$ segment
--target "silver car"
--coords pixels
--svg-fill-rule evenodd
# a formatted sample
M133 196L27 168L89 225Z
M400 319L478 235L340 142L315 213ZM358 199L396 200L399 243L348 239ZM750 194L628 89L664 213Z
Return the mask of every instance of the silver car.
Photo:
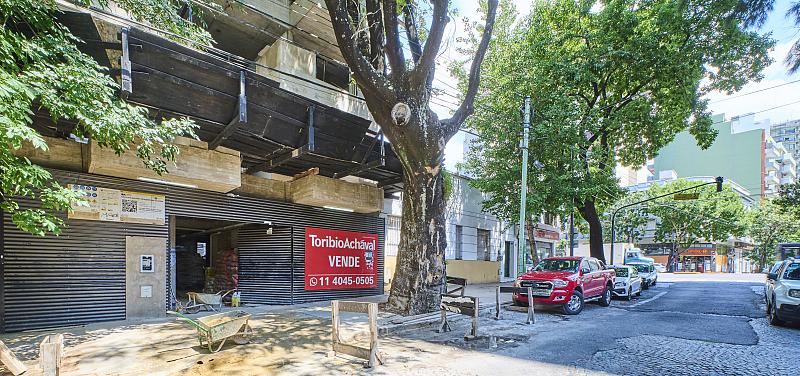
M643 283L643 289L647 289L651 286L656 285L658 277L658 273L654 267L653 263L639 262L631 262L626 264L635 267L638 271L639 275L642 279Z
M634 295L639 296L642 290L643 281L638 272L636 267L628 265L611 265L606 268L615 270L614 286L612 291L615 296L626 298L627 300L631 300Z

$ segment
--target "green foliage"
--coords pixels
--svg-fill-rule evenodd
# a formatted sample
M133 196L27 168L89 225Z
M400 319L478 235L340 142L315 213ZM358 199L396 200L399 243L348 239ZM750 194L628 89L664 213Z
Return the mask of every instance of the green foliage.
M768 52L774 41L748 29L748 24L757 24L767 4L742 8L739 1L614 0L601 2L602 8L592 10L597 1L535 1L531 15L515 24L516 13L509 1L502 2L489 53L483 65L481 87L474 114L466 125L482 136L471 143L464 168L476 178L472 185L493 196L486 203L486 210L512 222L516 216L521 172L519 145L522 131L519 109L524 95L531 95L534 112L530 143L530 164L528 209L534 212L551 211L567 214L574 207L599 206L599 212L617 200L621 193L614 172L615 165L641 166L680 132L688 130L702 147L709 147L716 136L703 94L713 90L733 93L750 81L760 79L762 70L771 63ZM451 67L464 88L466 75L459 63ZM478 29L468 38L475 44Z
M791 214L796 220L800 220L800 182L794 182L796 183L782 185L780 189L780 193L778 198L773 202L785 213Z
M112 148L118 154L127 151L135 144L137 154L147 167L160 173L167 172L168 162L174 160L179 149L168 143L177 136L186 135L193 136L193 123L187 119L172 119L158 123L148 118L146 109L131 105L116 98L119 85L90 57L80 52L76 45L81 42L54 18L57 11L55 3L49 0L0 0L0 12L3 18L0 27L0 130L0 209L11 214L13 222L21 229L35 235L58 234L64 222L54 213L66 210L81 203L77 193L58 185L47 170L15 155L15 151L28 144L38 149L47 150L46 142L32 125L35 108L40 112L49 114L53 120L51 126L56 126L55 121L61 118L75 123L74 128L67 130L77 137L93 139L102 147ZM22 208L17 200L21 198L36 199L41 203L39 207ZM124 1L133 9L138 3L134 1Z
M745 234L746 227L744 206L738 193L734 192L728 184L724 184L722 192L716 192L715 185L708 185L695 190L699 195L697 200L676 201L669 197L648 204L646 210L650 214L658 218L656 222L655 239L661 242L669 242L675 244L679 247L685 248L701 240L708 241L725 241L732 236L741 236ZM680 179L674 182L663 185L653 185L647 192L647 197L652 197L698 185L698 182Z
M776 248L779 243L796 240L800 226L795 218L790 214L782 210L781 207L771 200L764 200L755 208L750 210L746 218L747 230L747 234L753 239L755 246L753 251L748 254L748 257L759 266L759 270L775 261Z
M645 208L639 205L636 205L631 207L619 210L617 213L615 223L616 241L634 242L641 238L645 233L646 225L649 219L649 214ZM623 206L641 201L647 198L644 192L632 192L626 194L607 209L603 218L602 224L604 228L609 230L604 232L604 242L611 243L611 226L613 211Z
M785 61L789 69L790 73L797 73L800 69L800 39L797 39L793 44ZM791 19L797 28L800 28L800 1L795 1L787 12L786 16Z

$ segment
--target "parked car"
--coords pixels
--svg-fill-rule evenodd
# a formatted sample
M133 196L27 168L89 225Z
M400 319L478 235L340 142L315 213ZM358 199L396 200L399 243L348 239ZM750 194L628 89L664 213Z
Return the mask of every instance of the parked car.
M653 286L657 283L658 273L655 268L653 263L639 262L630 262L625 265L630 265L636 268L643 282L643 289L649 289L650 286Z
M587 302L596 301L602 306L610 306L615 274L614 269L607 269L603 263L596 258L588 257L553 257L544 259L531 271L520 276L515 282L515 286L522 287L533 287L533 298L535 304L560 305L564 314L573 315L580 313ZM513 299L516 304L528 305L527 296L523 294L514 294Z
M666 266L660 263L655 263L653 264L655 269L658 273L665 273L667 269L666 270Z
M767 276L767 282L765 287L766 309L770 324L778 326L783 324L788 321L800 322L800 258L790 258L780 263L777 267L773 266L774 272L771 269Z
M612 265L608 267L615 271L614 285L613 294L619 297L623 297L630 301L634 295L637 296L641 295L643 283L642 279L639 275L637 268L630 265Z

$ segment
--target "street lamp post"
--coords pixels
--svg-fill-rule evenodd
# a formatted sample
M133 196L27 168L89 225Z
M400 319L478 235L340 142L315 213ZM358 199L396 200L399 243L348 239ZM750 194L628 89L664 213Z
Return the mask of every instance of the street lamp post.
M526 207L527 185L528 153L530 121L530 96L526 96L524 100L523 113L523 137L520 144L522 151L522 158L520 210L518 238L518 271L520 275L525 272L525 229Z
M716 188L717 192L721 192L722 190L723 177L717 176L713 182L709 182L690 187L667 193L636 202L621 206L612 212L611 240L610 255L610 263L614 264L614 247L616 235L615 228L616 216L618 212L624 209L647 202L686 191L713 184L716 184Z

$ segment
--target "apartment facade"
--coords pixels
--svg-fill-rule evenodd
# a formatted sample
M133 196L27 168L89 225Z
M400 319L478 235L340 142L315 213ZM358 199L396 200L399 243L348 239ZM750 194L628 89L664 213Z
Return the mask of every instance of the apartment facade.
M787 151L794 157L795 161L800 160L800 119L797 119L771 125L770 132L773 139L783 144Z
M33 127L48 141L48 153L26 146L15 153L49 169L59 183L82 193L89 204L62 215L68 226L60 236L35 237L19 230L5 212L0 230L0 333L117 320L134 320L162 317L190 293L239 289L243 304L293 304L383 293L385 220L381 214L384 197L403 190L400 163L370 118L360 94L349 85L349 75L335 44L326 11L313 1L219 2L220 8L204 14L217 47L194 49L169 38L155 27L131 21L112 9L88 9L63 1L60 21L85 42L81 47L121 83L121 94L128 102L146 107L154 118L188 117L196 122L198 139L179 138L171 141L181 152L167 174L158 175L145 168L133 152L117 155L93 141L72 137L70 124L35 111ZM360 260L354 267L328 265L328 256L346 256ZM36 207L37 202L22 200L23 207Z
M679 133L673 141L662 149L654 159L652 169L657 174L661 171L675 171L678 177L707 176L722 176L728 181L735 181L743 188L761 197L770 197L776 195L780 186L797 180L797 161L785 147L770 136L768 122L756 123L751 115L725 120L724 115L715 115L712 119L714 129L719 131L715 141L709 148L704 150L697 146L696 140L687 132Z

